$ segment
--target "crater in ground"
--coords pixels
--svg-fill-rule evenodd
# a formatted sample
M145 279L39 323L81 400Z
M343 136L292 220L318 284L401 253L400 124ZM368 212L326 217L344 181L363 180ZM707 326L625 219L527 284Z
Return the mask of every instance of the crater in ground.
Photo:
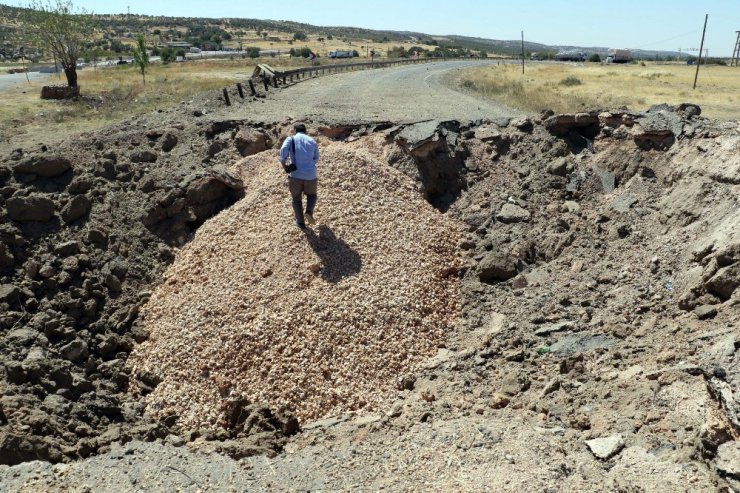
M39 459L57 464L90 456L113 458L121 445L137 439L230 454L251 470L259 487L286 489L266 472L277 467L288 478L300 468L315 471L308 489L340 487L333 476L380 488L415 484L461 457L498 465L486 478L487 484L511 489L525 484L564 490L604 484L604 473L615 489L690 487L698 490L737 486L737 322L740 251L738 233L739 137L737 123L708 121L686 107L541 116L510 121L431 122L409 125L308 122L324 153L316 227L305 233L292 229L287 191L274 155L291 122L253 125L245 121L188 121L152 127L143 119L57 145L13 151L0 165L0 322L3 377L0 404L0 463L11 465ZM383 474L386 452L421 466L405 478ZM457 462L457 481L439 478L442 489L474 490L473 470ZM359 469L341 458L351 449L367 460ZM2 483L11 484L19 470L3 468ZM430 457L417 456L423 443L438 447ZM260 463L245 458L261 454L280 455ZM56 471L33 480L53 485Z

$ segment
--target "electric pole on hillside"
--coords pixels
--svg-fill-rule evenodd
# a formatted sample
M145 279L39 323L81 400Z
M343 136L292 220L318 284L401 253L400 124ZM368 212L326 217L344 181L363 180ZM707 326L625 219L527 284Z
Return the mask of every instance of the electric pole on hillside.
M699 70L701 63L701 59L706 30L707 23L708 19L708 14L706 14L701 43L699 51L699 56L694 80L693 89L695 90L697 82Z
M525 66L524 57L525 59L524 52L524 35L522 30L521 33L521 46L522 66L522 74L524 74Z
M733 53L732 59L730 65L731 66L736 66L740 65L740 31L736 31L737 35L736 44Z

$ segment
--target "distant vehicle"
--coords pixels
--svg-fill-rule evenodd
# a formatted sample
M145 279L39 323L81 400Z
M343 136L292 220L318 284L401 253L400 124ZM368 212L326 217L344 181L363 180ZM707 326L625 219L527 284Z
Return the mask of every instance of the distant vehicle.
M198 54L196 53L201 53L201 49L196 47L190 47L189 49L189 53Z
M628 63L632 61L631 52L627 49L609 49L606 60L607 63Z
M336 51L330 51L329 54L328 54L330 58L353 58L354 54L353 51L344 51L338 50Z
M585 62L587 57L585 52L581 51L564 51L556 54L555 56L555 60L560 61L566 61Z
M543 60L543 56L536 52L533 52L530 56L530 60L534 60L539 61Z

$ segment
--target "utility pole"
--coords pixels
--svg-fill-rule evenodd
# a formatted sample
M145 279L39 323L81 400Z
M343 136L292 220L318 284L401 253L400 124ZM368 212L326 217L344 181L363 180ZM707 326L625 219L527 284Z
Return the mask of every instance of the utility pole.
M701 64L701 59L706 30L707 23L708 19L708 14L705 14L705 20L702 37L701 43L699 51L699 57L696 70L693 88L695 90L698 78L699 68Z
M736 31L737 35L736 44L733 53L732 59L730 65L731 66L736 66L740 65L740 31Z
M524 74L525 67L524 56L524 35L522 30L521 33L521 46L522 66L522 74Z

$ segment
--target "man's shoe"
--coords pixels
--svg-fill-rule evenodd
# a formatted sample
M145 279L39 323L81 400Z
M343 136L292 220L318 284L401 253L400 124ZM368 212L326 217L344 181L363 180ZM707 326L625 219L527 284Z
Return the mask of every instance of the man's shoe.
M303 230L306 229L306 225L303 223L299 223L298 221L294 221L294 225L298 227Z
M306 221L306 223L310 225L314 225L316 222L312 214L313 213L305 213L304 217Z

